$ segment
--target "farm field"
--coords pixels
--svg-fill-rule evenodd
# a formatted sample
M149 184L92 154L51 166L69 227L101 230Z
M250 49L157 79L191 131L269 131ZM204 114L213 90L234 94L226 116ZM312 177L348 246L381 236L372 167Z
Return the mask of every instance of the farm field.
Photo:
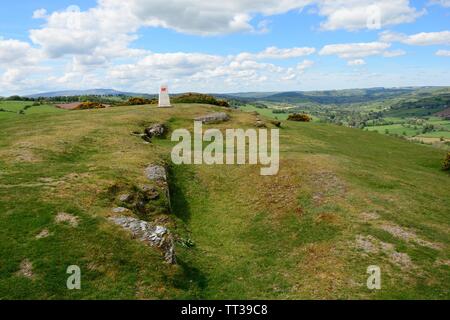
M156 139L150 144L131 134L155 123L165 123L171 131L181 127L192 130L194 118L224 108L195 104L177 104L173 109L159 109L149 106L117 107L99 110L69 111L37 107L24 115L12 114L0 119L0 299L450 299L449 175L440 169L445 152L392 137L330 124L283 122L280 134L281 158L279 175L271 177L260 176L258 166L177 166L170 163L170 152L174 144L170 139ZM169 165L172 212L163 219L177 238L176 248L178 264L174 266L164 263L159 252L134 239L107 219L116 215L112 210L116 205L114 186L143 184L145 166L154 163L164 163ZM223 130L227 128L254 128L255 115L237 110L224 110L232 117L229 122L207 126ZM83 273L82 290L69 292L66 288L66 270L68 265L79 265ZM366 286L367 268L371 265L379 265L383 273L383 290L369 291ZM56 219L63 211L78 223L57 223ZM1 102L3 107L18 111L23 106ZM23 266L28 266L31 276L23 277ZM39 237L44 229L48 231L47 237Z

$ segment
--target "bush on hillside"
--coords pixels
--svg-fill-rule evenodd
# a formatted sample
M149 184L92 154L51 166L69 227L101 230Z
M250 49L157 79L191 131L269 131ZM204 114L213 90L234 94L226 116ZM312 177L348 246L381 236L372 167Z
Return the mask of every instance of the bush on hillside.
M84 102L80 104L75 110L80 110L97 109L101 109L105 108L105 105L102 104L97 102Z
M156 103L156 99L146 99L138 97L132 97L134 98L130 98L127 103L129 105L141 105L154 104Z
M444 160L444 161L442 165L442 169L445 171L450 171L450 152L448 152L445 159Z
M312 118L306 114L291 114L290 116L289 114L288 120L290 121L307 122L311 122L312 120Z
M189 93L177 97L173 97L172 102L177 103L192 103L207 104L225 107L230 107L229 103L227 101L223 100L219 100L212 96L203 94L195 93Z

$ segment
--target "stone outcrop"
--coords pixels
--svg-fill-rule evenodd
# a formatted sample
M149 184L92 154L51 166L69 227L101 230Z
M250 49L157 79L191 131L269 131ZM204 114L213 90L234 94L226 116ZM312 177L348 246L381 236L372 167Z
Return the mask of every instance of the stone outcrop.
M166 128L164 124L155 124L145 129L145 133L147 137L151 139L154 137L163 137L166 133Z
M225 113L221 112L217 113L214 113L199 117L195 118L195 121L200 121L204 123L204 124L217 123L225 122L230 120L230 116Z
M167 205L170 212L171 210L170 191L168 181L168 175L167 171L163 166L155 165L149 165L145 170L145 175L147 179L155 183L158 187L158 188L162 189L165 196L167 200ZM146 188L148 194L155 193L150 186Z
M166 227L154 225L148 222L129 217L117 217L109 219L124 229L130 231L134 237L145 243L162 251L165 261L170 264L176 264L175 248L173 236Z
M157 182L167 182L167 173L165 168L161 166L157 165L149 165L145 170L145 175L149 180Z

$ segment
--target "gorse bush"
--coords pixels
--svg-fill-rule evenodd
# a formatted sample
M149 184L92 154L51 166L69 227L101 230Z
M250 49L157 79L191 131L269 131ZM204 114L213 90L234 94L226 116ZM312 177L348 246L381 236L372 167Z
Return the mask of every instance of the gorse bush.
M225 107L230 107L229 103L227 101L223 100L219 100L212 96L203 94L195 93L189 93L176 97L172 98L172 102L177 103L192 103L207 104Z
M450 152L448 152L443 162L442 166L442 170L446 171L450 171Z
M95 109L102 109L106 107L106 106L100 103L96 102L82 102L76 109L76 110L80 110Z
M309 115L305 114L291 114L290 116L289 114L288 120L290 121L307 122L311 122L312 120L312 119Z
M130 98L127 103L129 105L139 105L156 104L157 102L157 100L155 99L146 99L138 97L132 97L134 98Z

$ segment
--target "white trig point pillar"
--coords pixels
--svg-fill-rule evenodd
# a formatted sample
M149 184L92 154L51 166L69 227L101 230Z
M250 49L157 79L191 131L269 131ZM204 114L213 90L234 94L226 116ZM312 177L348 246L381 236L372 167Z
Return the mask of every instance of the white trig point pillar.
M160 89L159 96L159 107L161 108L165 108L172 107L170 100L168 86L166 85L162 85Z

